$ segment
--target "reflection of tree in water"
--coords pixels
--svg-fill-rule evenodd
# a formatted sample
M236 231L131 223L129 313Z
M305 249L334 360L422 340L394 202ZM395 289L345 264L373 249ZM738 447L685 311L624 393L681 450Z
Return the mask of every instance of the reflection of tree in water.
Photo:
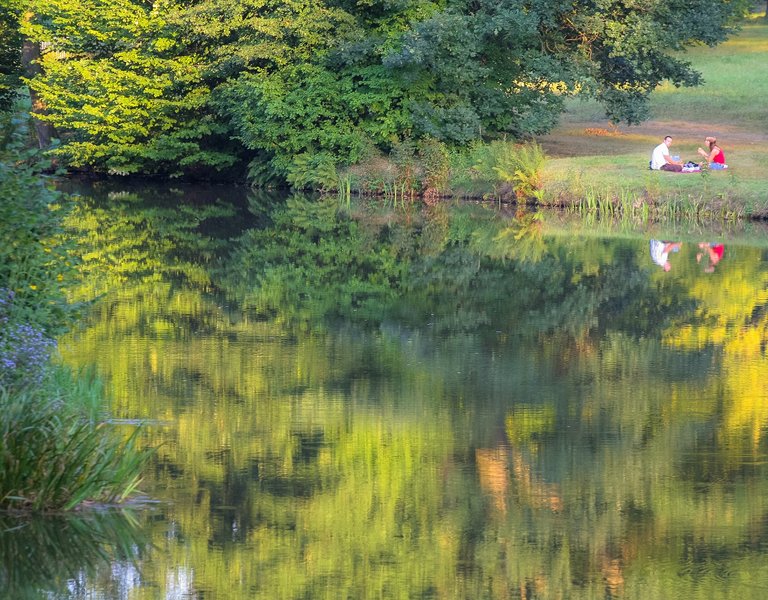
M475 460L478 472L480 485L484 492L491 497L495 508L503 515L507 512L508 493L509 483L508 460L506 448L502 446L495 448L479 448L475 450Z
M569 511L558 484L547 482L535 470L526 456L527 449L513 445L501 444L493 448L479 448L475 450L475 459L481 489L489 496L498 515L494 520L505 521L508 512L527 512L532 515L542 510L555 514L559 522L567 518L562 514ZM595 562L572 570L571 576L577 578L585 573L600 572L605 588L606 598L621 597L625 586L624 561L631 557L625 555L624 543L617 546L613 539L604 540L604 546L599 538L585 548L587 563ZM517 584L521 598L544 596L562 588L562 583L553 578L552 570L542 564L533 574L511 583ZM566 549L574 561L581 553L576 545ZM534 538L537 534L533 531L531 534Z
M757 566L766 535L753 525L766 513L762 499L768 495L755 465L732 469L746 438L732 428L760 421L760 384L752 382L754 397L738 398L734 390L757 370L735 371L727 389L701 374L718 361L713 341L741 339L739 348L760 349L754 328L729 337L726 319L708 347L674 348L690 331L681 327L700 304L685 281L657 281L636 263L645 259L645 243L536 238L534 231L525 258L514 255L514 225L499 224L486 213L432 207L417 219L376 218L351 222L333 206L297 199L259 219L264 229L243 235L222 268L209 268L207 241L201 241L204 258L180 276L175 252L166 252L153 276L128 272L116 293L98 306L88 330L80 333L80 351L102 361L117 386L122 416L168 418L173 425L149 430L153 444L166 440L158 455L158 479L173 500L174 537L146 568L161 586L177 564L193 564L193 589L255 597L323 595L329 588L346 597L373 597L384 590L408 589L412 596L491 597L611 597L647 585L655 591L679 582L679 565L698 560L699 590L719 590L705 561L717 546L720 559L737 571L741 560ZM113 237L101 237L104 269L122 269L108 259ZM703 458L695 440L712 442L718 457ZM180 232L179 240L193 255L194 234ZM684 551L678 540L689 531L697 546ZM230 302L223 306L210 291L223 288ZM711 315L701 315L696 327L712 327ZM728 531L716 531L717 519L730 519ZM246 303L270 310L241 310ZM504 422L504 440L493 437Z

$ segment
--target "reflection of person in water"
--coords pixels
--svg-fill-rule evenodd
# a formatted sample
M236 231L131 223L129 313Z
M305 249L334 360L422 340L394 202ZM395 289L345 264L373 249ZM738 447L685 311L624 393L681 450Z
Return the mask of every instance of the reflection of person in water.
M655 240L651 239L650 242L650 253L652 260L666 271L671 270L671 264L669 263L668 256L670 252L678 252L682 244L681 242L676 242Z
M706 255L708 259L708 263L704 270L709 273L714 272L715 267L722 258L724 251L724 245L704 242L697 244L701 252L697 253L696 258L697 262L701 261L702 257Z

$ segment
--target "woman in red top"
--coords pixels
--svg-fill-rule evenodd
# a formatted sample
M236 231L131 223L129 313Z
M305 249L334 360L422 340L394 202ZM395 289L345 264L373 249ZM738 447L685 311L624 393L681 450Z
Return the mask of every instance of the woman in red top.
M697 262L700 262L705 253L708 257L708 264L704 271L710 273L714 272L715 266L719 263L723 256L724 252L724 245L721 243L711 243L703 242L698 244L699 248L703 251L697 254L696 257Z
M727 168L723 151L717 144L716 138L712 137L705 137L705 143L708 149L698 148L698 152L708 163L709 169L723 169Z

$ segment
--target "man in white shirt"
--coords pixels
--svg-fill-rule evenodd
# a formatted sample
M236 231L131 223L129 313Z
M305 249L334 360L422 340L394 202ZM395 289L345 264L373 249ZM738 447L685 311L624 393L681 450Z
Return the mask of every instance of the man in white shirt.
M682 162L678 160L674 160L669 153L669 148L672 144L672 140L671 136L665 136L663 142L653 149L651 157L650 166L651 170L661 170L678 172L682 170Z
M664 271L668 271L672 268L668 258L670 252L679 252L682 242L663 241L651 239L650 242L650 254L653 261L655 263L664 269Z

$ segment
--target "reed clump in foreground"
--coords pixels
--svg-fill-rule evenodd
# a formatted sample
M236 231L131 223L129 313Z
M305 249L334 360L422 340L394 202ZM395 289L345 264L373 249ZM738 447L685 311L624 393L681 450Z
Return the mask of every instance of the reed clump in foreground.
M101 403L98 382L83 376L76 378L64 367L51 367L41 383L18 388L0 386L0 410L4 411L0 424L0 510L45 512L73 510L92 503L113 504L122 502L136 491L149 453L137 448L138 427L125 436L95 410Z

